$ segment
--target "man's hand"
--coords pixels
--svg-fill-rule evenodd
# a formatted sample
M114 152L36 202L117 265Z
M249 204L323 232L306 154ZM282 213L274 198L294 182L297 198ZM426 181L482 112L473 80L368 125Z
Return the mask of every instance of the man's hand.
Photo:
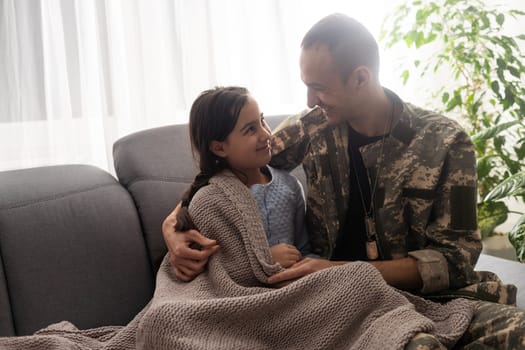
M331 261L324 259L310 258L306 258L296 263L288 269L284 271L278 273L268 278L268 283L273 285L279 288L287 285L311 273L319 271L323 269L338 265L344 264L344 262L337 262Z
M297 262L302 259L301 253L297 250L295 246L288 244L284 243L280 243L270 247L271 251L272 257L274 263L279 263L282 267L287 268L291 266Z
M176 276L183 281L190 281L203 272L209 257L219 249L216 241L208 239L195 230L191 230L182 232L175 231L176 217L180 207L180 203L175 209L164 221L162 226L162 230L165 242L168 248L170 255L170 261L173 267ZM201 249L194 249L189 245L198 245Z

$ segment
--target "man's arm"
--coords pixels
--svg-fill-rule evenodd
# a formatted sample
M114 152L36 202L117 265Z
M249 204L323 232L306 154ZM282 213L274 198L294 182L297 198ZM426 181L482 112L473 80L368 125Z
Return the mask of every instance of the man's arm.
M389 284L401 289L416 290L424 294L459 288L476 281L477 277L474 272L474 266L481 251L481 244L477 229L476 208L476 164L473 144L467 134L461 131L445 136L453 139L445 142L450 144L436 189L436 197L433 204L430 222L425 224L425 236L426 245L418 250L408 252L409 257L387 261L377 261L371 262L381 273ZM417 206L411 209L417 210Z
M388 284L400 289L409 290L416 290L421 288L422 283L418 269L416 259L408 257L400 259L384 261L374 261L369 263L376 267ZM325 259L305 258L288 269L272 276L268 280L269 283L278 287L284 286L300 278L323 269L348 263L343 261L330 261Z
M169 251L170 256L170 260L176 276L183 281L190 281L203 272L209 258L213 254L220 248L215 240L211 240L203 236L197 230L192 230L181 232L176 231L175 228L177 214L180 208L180 202L176 208L172 211L164 221L162 227L162 231L164 239ZM192 248L193 245L199 245L201 249Z
M374 261L368 262L376 267L388 284L397 288L404 290L419 290L422 286L422 282L417 265L417 260L408 256L407 258L403 258L394 260Z
M317 107L310 110L306 110L296 115L290 116L280 124L273 130L271 142L272 144L272 158L269 164L273 167L287 171L291 171L302 163L308 149L311 137L326 127L328 123L323 113L321 108Z
M476 205L477 200L476 189L476 164L474 147L468 135L463 132L458 132L447 137L453 137L447 154L436 191L436 197L432 208L431 219L426 228L425 233L427 245L419 250L409 252L409 256L417 259L418 269L423 283L421 292L425 294L460 288L477 281L477 276L474 272L474 267L481 251L481 241L477 228Z

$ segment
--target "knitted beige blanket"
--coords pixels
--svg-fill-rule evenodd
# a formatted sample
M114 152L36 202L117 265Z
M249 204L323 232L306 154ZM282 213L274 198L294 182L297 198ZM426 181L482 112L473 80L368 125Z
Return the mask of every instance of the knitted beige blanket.
M0 339L0 349L244 349L403 349L413 336L420 332L433 334L447 347L452 346L466 330L473 314L474 304L460 298L444 305L433 303L397 290L387 285L373 265L362 262L351 263L311 274L281 289L270 288L265 284L269 276L281 270L280 266L271 263L271 256L256 204L247 188L230 172L211 178L210 184L199 191L192 201L189 209L196 225L203 234L218 241L222 248L210 259L207 271L190 283L182 283L172 274L169 262L165 259L157 275L157 286L152 300L127 327L103 327L90 330L79 330L67 322L58 323L27 337Z

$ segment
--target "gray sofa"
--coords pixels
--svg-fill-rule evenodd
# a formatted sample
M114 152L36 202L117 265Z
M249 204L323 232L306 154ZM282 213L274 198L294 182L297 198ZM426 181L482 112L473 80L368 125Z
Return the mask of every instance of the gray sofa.
M25 335L54 322L68 319L82 329L105 325L124 325L147 303L153 293L155 272L166 251L161 233L161 223L178 201L182 192L192 180L195 169L190 150L186 125L157 128L140 132L121 139L114 144L115 167L118 179L95 167L82 165L67 165L0 172L0 336ZM525 308L525 266L483 254L478 266L498 273L507 282L519 285L519 305ZM283 117L269 118L270 124L276 125ZM304 175L299 168L294 171L304 183Z

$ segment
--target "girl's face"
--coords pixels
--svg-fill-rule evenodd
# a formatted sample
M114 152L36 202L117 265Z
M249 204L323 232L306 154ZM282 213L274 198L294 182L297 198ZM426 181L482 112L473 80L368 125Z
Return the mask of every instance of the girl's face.
M231 168L242 171L249 171L254 169L258 169L268 164L271 158L270 138L271 132L267 124L265 123L256 101L249 95L248 100L241 110L235 126L232 131L223 142L213 141L210 146L212 151L217 155L226 159Z

